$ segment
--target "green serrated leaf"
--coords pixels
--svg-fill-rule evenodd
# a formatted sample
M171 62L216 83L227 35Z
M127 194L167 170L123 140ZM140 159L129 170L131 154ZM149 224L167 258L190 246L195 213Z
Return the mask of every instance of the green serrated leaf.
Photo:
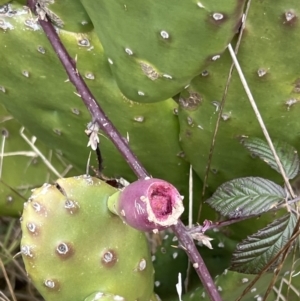
M289 179L293 179L298 173L299 169L299 159L297 151L294 147L282 141L274 140L273 143L278 156L283 166L284 171ZM252 154L257 156L265 162L272 168L276 170L279 174L280 173L279 169L269 146L266 141L259 138L246 138L242 140L242 143Z
M244 178L234 179L223 184L218 188L211 198L206 201L208 204L222 215L231 218L246 216L264 213L277 206L285 197L285 192L282 187L269 180L257 177L246 177Z
M232 258L231 270L237 271L243 273L254 274L258 274L268 263L288 242L293 232L298 218L293 214L289 213L273 222L266 227L254 234L250 236L245 240L238 244Z

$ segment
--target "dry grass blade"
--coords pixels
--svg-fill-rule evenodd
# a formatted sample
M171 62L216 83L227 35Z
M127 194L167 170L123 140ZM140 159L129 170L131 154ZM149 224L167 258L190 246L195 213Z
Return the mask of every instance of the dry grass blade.
M238 73L242 84L259 123L263 133L271 150L285 183L285 185L291 197L295 199L295 194L289 182L289 180L285 173L284 169L277 154L272 141L269 134L264 122L261 116L258 108L245 78L242 70L240 66L235 53L231 45L229 43L228 49ZM289 250L294 241L298 237L299 231L300 217L298 221L294 231L294 234L287 245L283 248L267 266L261 274L256 277L244 292L242 296L245 295L248 290L257 280L264 271L267 270L270 265L280 258L280 262L273 278L264 296L263 300L266 300L269 293L270 293L279 274L285 259L286 259ZM290 211L288 204L286 198L286 208ZM299 216L297 210L297 215Z
M296 240L299 238L300 232L299 225L300 227L300 219L298 219L298 221L296 225L294 233L290 239L289 243L285 245L269 263L264 268L261 272L261 273L256 276L249 284L243 292L241 296L237 299L234 301L240 301L251 289L259 279L263 273L264 273L279 260L282 255L283 254L288 251L290 247L294 242ZM266 296L263 297L266 298ZM297 228L297 232L296 230Z
M231 81L232 77L232 73L234 69L234 63L232 63L230 68L229 71L224 91L221 102L219 108L219 112L213 136L211 143L209 155L206 168L202 191L202 200L203 200L205 193L207 185L208 177L211 163L215 145L217 133L218 133L219 126L222 116L222 114L226 99L228 91ZM238 40L235 49L235 53L237 54L238 52L245 28L245 24L248 14L251 3L251 0L249 0L247 6L245 13L245 17L244 17L242 26L240 30ZM202 203L201 201L198 213L197 221L199 222L201 213L202 205L203 201Z
M19 246L20 246L20 239L21 231L19 223L17 219L0 217L0 285L1 289L0 294L0 300L7 301L44 301L33 286L28 278L21 258Z
M37 153L37 155L41 158L44 163L58 178L62 178L62 176L53 166L48 160L40 151L34 144L34 143L30 141L24 133L25 127L21 128L20 133L21 136L28 144L33 150L33 151Z
M270 148L272 152L281 174L284 180L286 186L292 198L295 198L295 195L287 177L281 162L274 147L273 143L264 122L257 106L250 89L248 85L243 72L237 59L235 52L232 47L229 43L228 48L231 56L239 76L242 84L246 93L248 97L248 99L253 109L257 119L265 137Z
M6 270L2 261L0 257L0 267L4 276L6 282L10 293L12 297L13 301L17 301L17 300L14 293L13 289L8 276Z
M1 290L0 293L0 301L10 301L6 295L4 295L4 294Z
M234 51L231 45L229 43L228 48L234 63L239 75L241 81L254 111L258 121L264 134L270 148L284 180L286 186L292 198L296 198L293 190L286 175L284 170L273 144L261 115L245 78L236 56ZM267 290L263 300L265 300L272 289L273 285L275 282L280 271L283 262L287 255L288 250L290 246L295 239L291 238L290 242L279 252L275 258L279 259L279 256L282 256L277 270L272 281L269 286ZM296 226L295 230L299 228L300 219L299 218ZM254 279L253 284L256 282L260 275ZM286 199L286 205L288 209L289 207ZM245 289L244 293L249 290ZM248 287L252 286L252 282Z

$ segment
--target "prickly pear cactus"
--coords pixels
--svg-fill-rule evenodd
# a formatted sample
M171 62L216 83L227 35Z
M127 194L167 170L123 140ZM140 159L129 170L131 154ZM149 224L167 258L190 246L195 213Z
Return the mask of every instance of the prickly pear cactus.
M29 200L25 205L21 223L23 235L21 243L21 249L26 269L34 284L46 300L72 300L76 301L91 300L128 300L155 301L150 297L153 293L153 279L154 273L147 241L144 234L124 224L119 217L110 213L106 204L108 197L118 190L97 179L87 176L80 176L71 178L59 179L55 185L46 184L42 187L35 190Z
M85 172L90 149L86 147L88 139L84 131L91 118L81 99L74 93L75 89L70 82L66 82L67 76L43 32L33 16L19 4L12 2L6 6L6 13L0 14L0 42L6 45L0 53L1 62L0 67L0 84L4 89L0 91L0 103L5 105L9 112L36 136L50 147L60 151L63 157L67 158L80 173ZM178 139L179 129L176 112L177 104L174 100L168 99L159 103L149 104L141 104L130 101L124 97L116 85L102 47L95 32L81 33L59 30L60 38L73 58L77 57L77 68L81 73L105 112L119 130L151 175L166 180L176 186L182 195L187 195L187 189L189 165L184 159ZM100 136L100 147L104 160L104 175L115 177L121 176L133 182L136 178L113 144L104 136ZM22 55L11 56L15 49L22 49ZM93 155L90 163L97 169L97 161ZM195 175L195 183L199 181Z
M129 99L140 102L151 102L164 100L175 95L187 86L194 77L199 74L207 63L216 59L224 50L229 42L236 33L241 23L243 8L245 1L241 0L231 0L224 2L207 0L201 1L150 1L144 2L132 0L125 3L121 1L103 1L81 0L94 25L97 33L102 43L113 74L121 91Z

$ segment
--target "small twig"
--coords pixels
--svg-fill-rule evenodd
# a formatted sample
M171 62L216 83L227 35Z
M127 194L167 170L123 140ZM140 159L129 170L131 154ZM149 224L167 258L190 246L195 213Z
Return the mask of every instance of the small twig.
M4 297L3 298L1 297L0 296L0 301L10 301L5 294L1 291L0 290L0 295Z
M259 279L263 273L267 271L280 257L280 256L290 248L290 245L292 243L299 237L300 232L299 228L300 220L300 218L297 222L294 232L290 239L290 244L288 244L287 244L283 247L281 249L269 262L261 271L249 284L244 290L241 296L236 299L235 301L240 301L251 289ZM296 229L297 227L297 231L295 231Z
M0 257L0 267L4 276L5 279L10 293L13 300L13 301L17 301L17 300L14 293L13 289L10 282L4 266L2 261Z
M26 198L15 189L13 188L8 184L1 179L0 178L0 183L1 183L5 186L10 190L20 197L22 199L25 201L27 201L27 198Z
M37 155L35 152L31 151L17 151L13 152L10 152L4 153L0 156L2 157L19 156L34 157L34 158L38 156Z
M0 152L0 180L2 176L3 163L4 153L4 149L5 145L6 137L5 135L2 135L1 149Z
M204 228L202 225L198 225L191 227L187 231L191 234L193 234L201 232L203 233L206 231L218 228L222 228L248 219L260 217L262 214L254 214L252 215L245 216L234 218L229 219L222 221L214 222L210 222L210 223L205 225L205 230L204 232L203 228ZM287 205L286 202L281 202L278 206L274 207L266 212L263 213L263 214L273 212L275 212L288 206L290 209L290 205L296 203L300 201L300 197L296 197L295 199L287 200Z
M295 198L295 195L287 177L283 167L277 154L272 141L263 120L255 101L245 78L242 70L236 56L231 44L228 44L228 49L240 78L242 84L247 95L251 105L255 113L257 119L259 123L264 135L271 150L278 167L283 178L286 186L292 198Z
M202 258L197 249L191 236L187 232L186 228L181 221L177 221L179 222L174 226L172 228L177 237L179 241L182 245L198 275L203 285L209 296L210 300L219 301L223 301L212 278L211 277L209 272Z
M42 160L45 165L54 173L57 177L62 178L61 174L60 174L48 160L41 152L28 138L24 133L24 127L22 127L20 131L20 134L21 136L28 144L34 151Z
M189 208L188 215L189 213L188 222L188 227L191 228L193 227L193 170L192 165L190 165L189 174ZM184 281L184 285L186 293L188 291L189 283L189 279L191 275L192 268L191 263L189 260L186 273L186 277Z
M189 176L189 212L188 210L189 218L189 222L188 224L190 229L192 227L193 219L193 172L192 165L190 165Z
M284 180L285 185L293 200L296 196L290 183L288 177L287 177L281 162L277 154L272 141L263 120L255 101L245 78L236 56L230 43L228 49L240 78L241 82L248 97L250 103L253 109L257 119L265 137L282 176ZM278 252L279 255L283 253L281 263L280 261L278 268L278 272L274 276L273 281L275 281L278 275L281 266L282 266L283 262L287 255L288 249ZM266 300L268 295L272 288L272 284L270 284L262 300ZM300 223L300 218L298 218L297 224L294 229L294 232L298 230ZM285 199L287 210L291 213L287 199ZM292 242L292 237L289 242L285 246L290 246ZM246 292L248 288L243 292L243 296ZM297 216L299 217L299 213L297 211ZM253 282L255 283L253 279ZM251 283L249 286L250 287Z
M285 278L282 278L280 284L279 288L273 287L273 291L276 293L277 299L274 301L280 301L280 300L284 301L288 301L288 295L286 292L287 296L286 298L282 293L283 289L283 284L286 284L288 290L291 289L298 298L299 301L300 299L300 293L296 287L288 282Z

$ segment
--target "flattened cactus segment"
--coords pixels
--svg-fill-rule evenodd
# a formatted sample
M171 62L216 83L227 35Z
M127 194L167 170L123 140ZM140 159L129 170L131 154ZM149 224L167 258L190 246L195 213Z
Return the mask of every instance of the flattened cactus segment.
M80 176L58 180L56 185L46 184L42 187L35 190L29 200L25 205L21 223L22 231L21 249L26 269L34 284L47 301L58 300L65 300L82 301L89 297L105 296L105 300L133 300L150 301L153 290L153 279L154 273L147 241L144 234L128 226L117 216L111 213L107 207L107 198L118 190L97 179L87 176Z
M176 289L176 285L178 282L178 273L181 273L182 279L186 279L186 274L188 267L188 258L184 250L178 247L178 239L170 229L161 232L158 234L152 234L151 240L156 242L155 250L152 256L152 260L155 270L155 280L154 284L155 288L155 292L164 300L174 296L178 297Z
M279 276L273 285L269 294L266 300L269 301L274 301L280 296L283 300L295 301L299 301L299 292L300 286L297 276L293 277L299 269L299 264L296 260L294 263L291 254L286 260L280 273ZM215 283L219 291L223 301L229 301L236 300L242 295L244 291L254 279L258 275L238 273L226 269L222 274L215 277ZM263 300L268 287L273 279L275 273L265 273L260 276L258 280L242 298L241 301L251 301L255 300L259 301ZM183 301L195 301L202 300L207 301L211 300L201 286L187 293L183 298Z
M103 46L113 74L122 93L129 99L140 102L151 102L160 101L173 96L182 90L197 75L201 72L204 66L218 58L237 31L241 23L241 18L245 0L213 1L209 0L199 1L190 0L182 1L178 0L158 1L113 1L81 0L92 21Z
M300 25L299 20L300 16L299 1L295 0L286 4L269 1L252 1L237 56L245 77L267 128L272 139L280 140L300 149L300 141L297 134L300 130L299 118L300 108L300 77L298 59ZM268 166L250 154L240 143L243 138L263 137L262 131L236 72L234 71L229 85L227 98L221 116L209 171L207 184L213 192L218 186L227 181L235 178L247 176L257 176L281 182L280 176ZM232 61L227 51L219 60L213 63L200 75L193 80L189 88L181 94L179 116L181 131L180 135L182 146L187 157L202 180L204 179L211 146L227 78Z

